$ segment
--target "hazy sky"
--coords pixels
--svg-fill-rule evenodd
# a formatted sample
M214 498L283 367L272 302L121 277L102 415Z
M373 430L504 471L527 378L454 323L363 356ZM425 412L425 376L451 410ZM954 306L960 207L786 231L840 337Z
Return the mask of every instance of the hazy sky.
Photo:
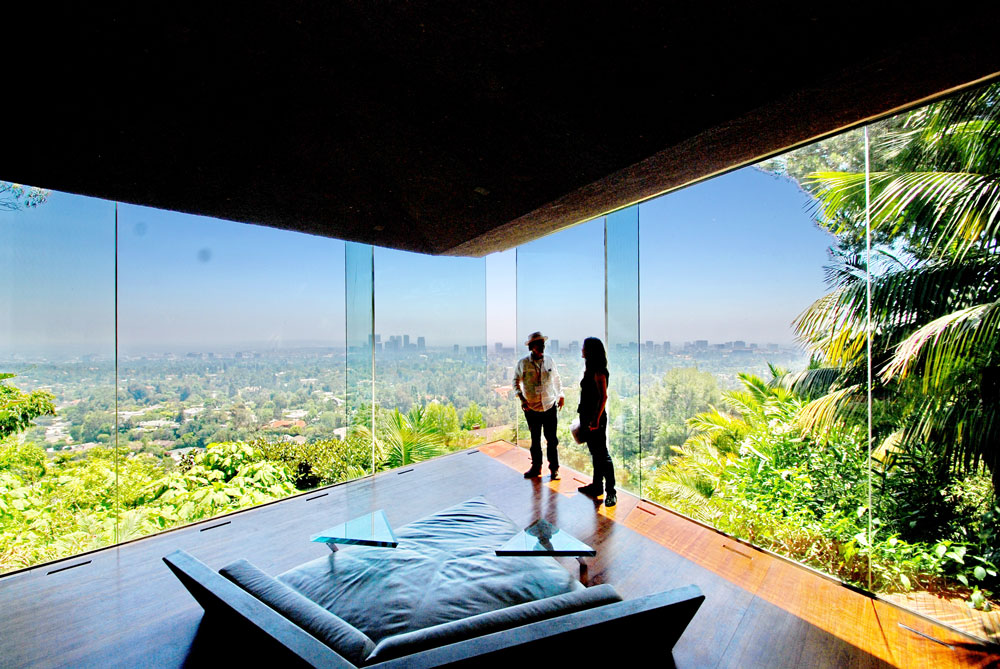
M344 344L344 241L127 205L118 205L118 337L122 353ZM641 316L638 333L641 340L791 342L790 321L823 292L822 269L831 237L817 229L806 212L807 198L793 183L747 168L641 205L638 212ZM426 337L428 346L502 343L520 348L526 334L539 329L565 343L588 336L604 336L604 221L602 217L486 259L435 257L376 248L376 331L386 340L394 334ZM115 331L115 206L111 202L54 192L46 203L34 210L0 214L0 357L9 352L32 354L59 349L80 353L113 354ZM612 309L626 314L635 304L612 294Z
M791 321L825 291L822 266L827 262L826 250L835 239L814 224L806 209L810 200L795 184L749 167L642 204L639 208L641 329L643 340L683 342L701 338L719 342L739 339L759 343L792 343Z

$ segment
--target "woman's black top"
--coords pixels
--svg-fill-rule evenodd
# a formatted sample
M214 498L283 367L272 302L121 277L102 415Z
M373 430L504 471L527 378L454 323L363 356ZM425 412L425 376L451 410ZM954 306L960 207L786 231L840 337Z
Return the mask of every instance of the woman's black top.
M581 424L588 425L596 422L597 413L601 405L601 391L597 383L595 378L597 374L602 374L609 380L609 372L605 369L586 369L580 384L581 391L580 396L580 402L578 408Z

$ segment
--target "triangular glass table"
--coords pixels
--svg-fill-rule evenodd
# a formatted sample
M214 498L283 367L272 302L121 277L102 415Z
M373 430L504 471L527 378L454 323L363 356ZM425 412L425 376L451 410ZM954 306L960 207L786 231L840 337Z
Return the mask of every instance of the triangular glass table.
M586 582L587 564L583 558L596 557L596 550L544 519L539 519L524 530L517 534L496 550L497 556L537 556L576 557L580 565L581 581Z
M325 543L333 552L337 551L337 544L341 544L396 548L398 542L391 528L383 510L380 509L326 529L312 536L310 541Z

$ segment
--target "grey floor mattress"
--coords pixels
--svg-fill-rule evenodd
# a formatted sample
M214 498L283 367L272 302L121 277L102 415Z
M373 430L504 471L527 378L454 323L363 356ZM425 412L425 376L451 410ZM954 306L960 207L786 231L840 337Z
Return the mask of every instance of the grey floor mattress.
M483 498L475 498L394 530L399 541L397 549L350 546L281 574L278 579L367 634L376 643L383 638L534 600L582 589L583 585L551 557L496 557L495 549L520 530L507 516Z

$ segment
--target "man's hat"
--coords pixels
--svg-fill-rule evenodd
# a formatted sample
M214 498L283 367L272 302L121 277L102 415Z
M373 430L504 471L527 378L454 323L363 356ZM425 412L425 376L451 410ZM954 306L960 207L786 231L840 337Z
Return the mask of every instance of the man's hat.
M526 346L530 346L533 342L541 340L542 342L547 341L548 337L544 336L540 331L536 331L529 335L528 339L525 343Z

